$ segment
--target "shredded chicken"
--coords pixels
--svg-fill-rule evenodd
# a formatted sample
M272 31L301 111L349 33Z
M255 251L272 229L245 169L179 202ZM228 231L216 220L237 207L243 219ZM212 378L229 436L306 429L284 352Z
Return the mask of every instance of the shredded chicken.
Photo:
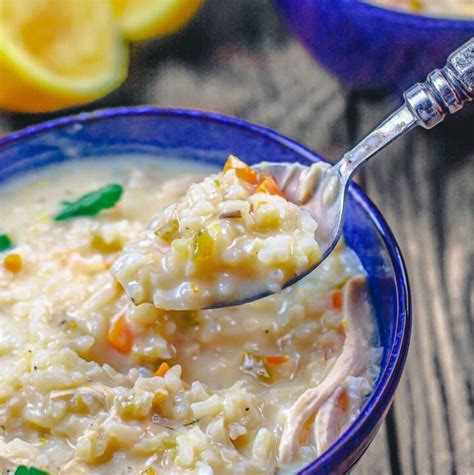
M348 419L348 413L347 409L338 404L339 399L345 394L345 388L339 387L321 407L318 412L314 422L313 431L314 439L318 455L322 453L336 440L347 423Z
M82 393L83 394L88 394L94 397L101 403L105 402L109 399L113 398L113 393L111 388L104 385L100 383L92 383L87 386L82 386L75 388L64 390L55 390L50 393L50 397L53 399L61 398Z
M358 276L348 281L344 290L344 318L347 322L346 337L342 352L335 364L327 376L318 386L306 390L297 400L289 410L286 416L286 424L283 431L279 447L279 457L281 463L290 463L294 458L299 448L299 435L307 420L315 415L324 407L324 411L329 411L330 404L333 400L332 396L337 392L347 376L353 376L362 374L367 365L369 342L369 336L366 325L366 320L368 300L367 296L366 279L362 276ZM324 419L328 425L324 431L328 437L333 438L332 434L337 418L329 415ZM324 406L327 401L329 406Z

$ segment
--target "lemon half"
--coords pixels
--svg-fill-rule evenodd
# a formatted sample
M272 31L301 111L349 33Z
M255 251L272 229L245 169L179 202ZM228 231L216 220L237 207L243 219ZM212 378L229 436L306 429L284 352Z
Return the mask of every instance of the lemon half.
M53 110L93 100L107 94L123 82L127 74L128 56L127 46L117 27L109 0L0 0L0 107L17 111L40 112Z
M125 37L132 41L144 40L154 37L164 36L173 33L186 24L193 16L203 0L111 0L112 6L121 30Z

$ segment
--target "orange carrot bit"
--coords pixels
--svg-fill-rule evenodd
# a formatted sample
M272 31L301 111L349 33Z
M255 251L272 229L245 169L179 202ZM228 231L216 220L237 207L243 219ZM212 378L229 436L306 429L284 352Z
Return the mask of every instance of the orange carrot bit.
M158 369L155 371L154 375L157 376L164 377L170 368L170 365L166 362L162 362Z
M269 176L265 176L260 183L255 192L256 193L260 192L272 195L277 195L282 197L286 199L286 197L282 190L279 187L273 178Z
M289 361L289 356L287 355L270 355L264 357L264 362L269 365L278 365L283 364Z
M237 157L233 155L229 155L224 165L223 171L225 172L229 170L230 169L242 168L242 169L246 168L250 168L248 165Z
M337 289L332 292L331 297L331 302L332 308L338 311L341 311L343 307L343 293L341 290Z
M133 333L124 315L119 316L111 326L107 335L107 340L114 348L123 353L126 354L130 353L133 343Z
M349 409L349 397L346 391L343 391L339 397L336 404L338 408L345 412Z
M305 422L299 434L298 439L299 443L303 445L308 443L310 432L315 420L315 415L311 415Z
M250 184L255 185L259 184L260 178L259 174L244 162L238 158L230 154L224 166L224 173L230 169L235 169L236 174L238 178Z
M6 269L10 272L14 273L18 273L22 271L23 267L23 263L22 260L21 255L14 253L6 256L3 263L5 268Z

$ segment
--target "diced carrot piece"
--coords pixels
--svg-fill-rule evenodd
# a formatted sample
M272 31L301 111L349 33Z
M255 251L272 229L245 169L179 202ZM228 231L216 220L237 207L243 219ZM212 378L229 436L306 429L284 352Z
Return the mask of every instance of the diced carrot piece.
M116 319L110 328L107 337L107 341L116 349L121 352L126 354L130 353L133 343L133 333L124 315L122 315Z
M338 290L333 291L331 295L331 302L332 308L336 310L341 311L343 307L343 293L341 290L337 289Z
M282 190L279 187L273 178L269 176L265 176L260 183L257 188L255 194L260 192L272 195L277 195L282 197L286 199L286 197Z
M269 365L278 365L283 364L289 361L289 356L287 355L270 355L264 357L264 362Z
M260 178L259 174L244 162L238 158L230 154L224 166L224 173L230 169L235 169L237 177L242 180L250 184L255 185L259 184Z
M259 175L252 168L248 167L249 168L237 168L236 170L236 174L238 178L252 185L256 185L259 183L260 179Z
M250 438L248 434L243 434L232 440L232 443L235 448L240 451L245 449L246 446L248 446ZM248 409L250 408L246 408L246 410Z
M23 268L23 264L21 256L18 254L14 253L6 256L4 260L4 266L8 271L13 273L17 273L21 272Z
M164 377L170 368L170 366L168 363L164 362L162 362L158 369L155 371L154 375L157 376Z
M303 445L307 444L308 442L310 431L315 419L315 415L313 415L307 419L304 423L302 428L299 434L298 439L299 443Z
M229 155L224 165L223 171L225 172L229 170L230 169L241 168L245 168L245 167L249 168L247 164L235 156L233 155Z
M344 391L339 397L336 404L337 404L337 407L341 409L343 412L347 412L347 411L349 408L349 399L348 395L346 391Z

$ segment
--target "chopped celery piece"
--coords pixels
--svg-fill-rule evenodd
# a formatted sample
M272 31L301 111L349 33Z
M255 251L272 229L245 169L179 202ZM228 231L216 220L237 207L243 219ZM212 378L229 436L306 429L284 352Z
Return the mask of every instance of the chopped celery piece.
M179 236L179 226L178 221L175 219L168 222L155 232L155 233L159 238L168 243L172 242L175 238L176 240Z
M195 239L194 248L194 259L197 261L201 261L206 259L212 256L214 249L214 241L213 239L207 230L203 230L198 233Z

